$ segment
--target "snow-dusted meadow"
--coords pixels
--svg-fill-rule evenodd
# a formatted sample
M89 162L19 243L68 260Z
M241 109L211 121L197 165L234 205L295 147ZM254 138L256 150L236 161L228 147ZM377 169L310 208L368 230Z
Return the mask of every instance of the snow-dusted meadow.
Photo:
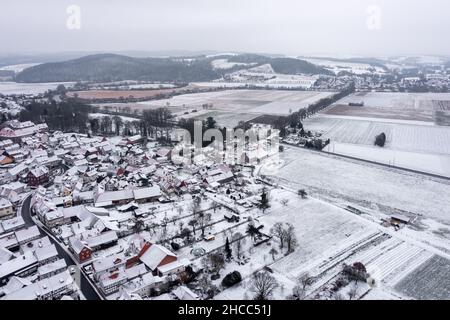
M18 95L23 94L27 95L36 94L40 94L44 93L48 90L52 90L56 89L59 84L64 84L67 88L75 84L75 82L57 83L28 83L6 82L0 82L0 94L9 95L14 95L12 94Z
M341 100L321 113L305 121L304 124L306 129L323 133L323 138L332 140L325 151L415 170L450 177L450 127L435 125L437 101L450 101L450 94L420 93L399 93L372 92L368 93L357 93ZM376 136L384 132L386 136L386 143L383 148L375 147L374 144ZM364 106L348 106L352 102L364 102Z
M169 99L146 101L140 102L141 105L152 107L183 107L187 109L195 109L200 110L204 104L212 104L211 110L219 110L224 112L243 113L265 114L286 115L290 113L306 107L310 104L331 95L333 93L326 92L300 91L263 90L228 90L215 92L188 94L176 96Z
M282 162L276 174L268 173L274 176L275 181L286 183L297 189L306 187L326 196L350 199L366 206L384 206L390 208L392 213L395 209L400 209L431 218L450 223L450 213L448 203L450 203L450 184L448 180L433 178L377 165L372 165L321 153L312 152L304 149L288 147L280 156ZM264 165L261 170L261 175L266 173Z

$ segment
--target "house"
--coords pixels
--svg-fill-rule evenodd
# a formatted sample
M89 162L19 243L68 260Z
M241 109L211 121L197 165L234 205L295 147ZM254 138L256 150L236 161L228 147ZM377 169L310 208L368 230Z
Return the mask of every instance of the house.
M42 166L39 166L29 171L28 175L27 176L27 182L29 186L35 186L41 185L49 181L49 171L46 167Z
M12 204L9 200L4 198L0 198L0 219L12 216L14 213L14 208Z
M122 284L122 289L125 296L128 297L135 295L143 298L148 297L151 295L152 290L158 289L164 283L165 277L155 276L150 272L145 274L130 281L123 285ZM124 298L128 300L130 298Z
M5 286L1 287L0 292L0 296L4 296L21 289L24 287L31 285L32 283L31 281L25 278L23 278L14 276L9 279L9 280Z
M127 260L124 254L122 253L117 253L119 254L114 254L94 261L92 265L94 273L94 278L98 281L102 275L106 273L110 273L120 268L125 267Z
M104 249L113 245L117 243L118 239L117 233L114 231L109 231L94 237L90 237L85 240L88 247L93 251Z
M181 286L172 291L172 292L177 298L179 300L199 300L199 298L197 294L196 294L186 286Z
M26 229L22 229L15 232L15 235L19 245L32 241L36 239L40 238L40 233L38 227L34 225L35 226L30 227Z
M159 158L171 159L171 154L172 150L168 148L161 148L156 151L156 156Z
M226 212L224 215L224 217L227 221L228 222L232 223L233 222L238 222L240 221L240 217L234 213L230 212Z
M120 190L118 191L108 191L101 193L98 194L95 200L96 203L103 203L110 202L115 205L128 203L134 199L134 195L132 190Z
M14 231L22 228L25 227L25 223L21 215L10 219L8 219L1 221L0 226L1 224L1 229L3 229L3 232L12 232Z
M139 257L140 261L144 263L154 274L164 275L169 274L172 270L177 269L178 270L177 266L173 263L177 261L177 256L169 250L163 246L156 244L149 243L150 245L146 251ZM171 268L163 268L172 263ZM161 273L161 267L164 270Z
M7 283L9 279L13 276L25 276L29 275L33 273L37 270L38 263L36 258L32 252L28 252L23 255L19 255L19 256L0 265L0 285L3 285Z
M72 277L69 272L66 270L62 272L41 280L37 282L31 284L13 292L1 298L1 300L44 300L57 299L63 296L74 292L74 281Z
M20 247L20 251L23 255L27 252L31 252L36 253L36 250L40 248L45 248L43 247L51 246L51 244L50 240L48 236L43 236L45 237L39 238L21 245Z
M129 145L133 145L141 143L143 140L142 136L140 135L137 135L129 137L126 139L126 144Z
M3 165L5 165L10 164L14 162L14 158L10 156L0 155L0 166Z
M158 200L161 196L162 195L161 190L159 186L151 186L153 187L143 188L133 190L134 199L135 199L137 203L143 203L150 202Z
M118 269L108 274L104 274L99 280L100 288L105 295L109 295L118 291L119 291L120 287L132 280L142 276L148 273L148 271L143 264L139 264L130 268L124 269Z
M41 248L37 248L34 253L37 259L38 263L39 266L56 261L58 258L58 253L54 244L49 245L51 246L46 246Z
M21 175L26 173L28 171L28 167L23 163L21 163L8 170L8 173L13 180L17 180Z
M69 239L69 245L71 250L73 251L77 258L80 263L82 263L91 259L92 253L92 249L87 246L87 244L78 239L74 237L73 237Z
M66 270L67 269L67 265L64 259L59 259L55 261L44 265L39 266L37 270L38 279L40 280L51 277Z

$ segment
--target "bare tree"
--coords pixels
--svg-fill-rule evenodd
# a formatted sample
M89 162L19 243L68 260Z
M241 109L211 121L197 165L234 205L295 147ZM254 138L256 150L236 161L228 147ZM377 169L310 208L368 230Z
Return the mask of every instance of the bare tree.
M189 221L188 224L190 226L193 228L193 234L195 237L196 233L196 229L197 223L198 223L196 219L193 219Z
M201 289L202 293L204 294L206 299L211 299L216 295L219 290L218 289L215 285L213 285L210 279L207 275L203 275L198 281L198 284Z
M283 206L287 206L289 202L289 199L281 199L280 202Z
M309 273L304 273L299 279L299 283L300 283L304 291L307 287L308 287L312 285L313 281L313 277L311 277Z
M245 243L245 239L243 235L240 233L238 232L233 235L232 239L234 243L234 246L237 257L239 260L242 253L242 248Z
M286 233L283 226L283 223L279 222L276 222L271 229L271 233L280 240L280 249L283 249L284 247L286 237Z
M295 300L304 300L306 296L306 292L304 288L300 285L296 285L293 289L292 295L292 299Z
M287 226L285 230L284 231L286 244L287 246L287 251L288 253L292 253L295 249L295 248L298 244L297 239L295 233L295 229L293 225L289 223L287 223L286 226Z
M123 121L121 117L116 115L115 115L112 120L114 124L115 128L115 134L118 135L120 134L121 127L123 126Z
M271 251L270 249L269 253L272 257L273 261L275 261L275 257L278 253L278 252L275 248L271 248Z
M348 292L349 300L354 300L352 299L356 298L357 294L357 290L358 290L357 284L354 284L350 289Z
M211 221L211 215L210 213L200 212L198 215L198 219L197 219L201 233L201 234L204 239L205 234L205 230Z
M267 272L257 272L253 277L253 281L252 286L250 290L255 293L255 300L267 300L272 294L274 290L278 285L274 277Z
M220 270L224 267L225 263L225 260L224 255L218 252L215 252L208 255L207 258L209 261L209 266L211 267L211 271L215 273L219 273Z

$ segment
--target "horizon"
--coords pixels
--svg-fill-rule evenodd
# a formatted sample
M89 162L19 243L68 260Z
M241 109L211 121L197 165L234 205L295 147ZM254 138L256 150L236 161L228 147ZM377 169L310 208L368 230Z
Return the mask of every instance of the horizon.
M35 52L42 54L54 54L76 52L127 52L189 51L244 52L274 54L283 54L289 56L350 56L373 57L400 56L450 56L450 44L439 40L450 27L446 14L450 8L448 1L432 0L425 4L421 1L349 0L340 1L320 0L315 2L286 0L248 1L241 3L230 1L223 3L195 0L188 3L177 1L162 3L151 1L144 4L137 1L98 1L94 3L83 0L77 2L44 0L38 3L22 0L3 7L0 13L0 28L7 30L0 54L27 54Z

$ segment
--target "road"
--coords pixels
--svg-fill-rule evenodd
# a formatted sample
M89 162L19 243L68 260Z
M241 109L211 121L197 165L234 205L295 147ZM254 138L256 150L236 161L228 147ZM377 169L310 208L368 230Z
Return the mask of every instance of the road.
M62 257L65 261L68 266L74 265L78 265L77 260L76 262L68 252L63 247L59 241L55 240L55 238L45 230L38 224L33 221L30 205L31 199L31 195L24 200L22 205L21 212L22 217L27 227L35 225L39 228L40 232L49 236L50 241L55 245L60 257ZM92 285L83 271L80 268L80 289L84 296L88 300L100 300L101 298Z

